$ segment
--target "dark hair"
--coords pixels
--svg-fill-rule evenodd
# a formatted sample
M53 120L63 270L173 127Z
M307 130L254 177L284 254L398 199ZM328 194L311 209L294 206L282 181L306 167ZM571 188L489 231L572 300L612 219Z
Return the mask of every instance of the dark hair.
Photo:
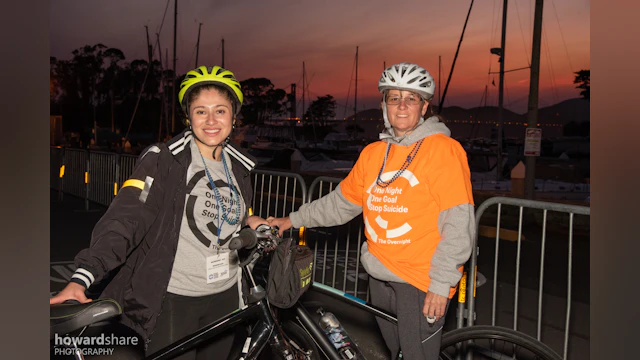
M237 105L235 98L231 93L229 89L221 85L213 84L207 84L200 86L196 87L191 90L188 96L187 103L187 111L189 112L186 117L190 117L190 104L197 99L197 98L203 90L216 90L225 98L231 102L232 106L232 113L235 117Z

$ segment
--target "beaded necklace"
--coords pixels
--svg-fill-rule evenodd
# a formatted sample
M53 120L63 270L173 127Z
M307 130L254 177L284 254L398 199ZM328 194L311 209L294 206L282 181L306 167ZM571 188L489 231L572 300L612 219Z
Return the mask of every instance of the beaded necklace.
M417 154L420 147L424 139L422 139L416 143L411 151L405 160L405 161L401 167L389 181L384 181L380 179L382 175L387 161L391 144L390 142L388 143L383 163L376 180L376 185L382 188L385 188L395 181L398 177L399 178L408 167Z
M223 201L220 193L214 182L206 165L203 155L200 153L207 176L214 193L214 196L218 205L218 209L219 219L221 218L225 222L230 225L235 225L239 223L241 208L239 196L239 191L233 183L225 158L224 153L222 153L222 160L231 196L236 203L236 213L234 218L230 220L229 216L232 211L232 206L226 207ZM221 232L222 223L219 221L218 232L218 239ZM220 216L220 208L222 208L222 216Z

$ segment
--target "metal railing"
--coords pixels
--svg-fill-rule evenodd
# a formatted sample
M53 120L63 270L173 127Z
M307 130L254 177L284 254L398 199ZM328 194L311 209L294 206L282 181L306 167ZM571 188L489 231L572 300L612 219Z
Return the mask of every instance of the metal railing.
M111 203L115 193L117 193L118 158L117 154L93 151L89 153L88 172L89 179L88 184L88 199L102 205L109 206Z
M127 180L133 171L138 156L77 149L50 147L50 187L58 192L58 200L62 201L64 192L85 199L85 210L89 210L89 201L105 206L109 206L123 182Z
M518 331L519 307L520 293L523 288L520 283L520 277L522 253L524 213L528 212L530 216L533 210L542 210L542 232L539 241L540 250L537 309L536 328L537 339L541 341L542 327L542 315L544 289L546 248L547 242L547 227L549 211L568 214L569 218L567 241L568 251L566 281L567 279L563 350L563 358L567 360L572 299L572 263L574 244L574 222L575 215L583 215L590 216L590 207L503 197L493 197L483 202L476 210L475 216L478 230L482 217L490 206L497 205L496 223L495 248L493 267L493 282L491 312L491 325L496 325L496 310L498 299L498 274L501 230L505 231L501 226L503 210L502 205L514 206L518 208L517 231L515 263L515 278L513 304L513 329ZM475 241L467 270L466 284L472 284L466 287L466 308L462 313L466 315L467 327L475 324L475 287L477 264L479 232L476 231ZM530 243L535 243L537 239L528 239ZM553 274L550 276L557 276L562 274Z
M253 170L253 199L252 206L254 215L260 216L265 219L270 216L279 217L285 217L291 212L297 210L299 206L306 202L307 196L307 187L305 182L301 175L296 173L271 171L270 170ZM294 236L294 232L291 228L286 235L290 236Z
M344 225L307 230L308 245L313 247L315 268L313 275L313 280L338 289L368 301L369 297L368 284L368 276L361 265L360 260L360 247L365 240L364 233L362 215L358 215ZM322 197L334 190L343 178L321 176L315 179L309 189L309 202Z
M64 148L58 147L51 147L50 152L50 187L53 189L58 190L58 201L62 201L63 197L63 190L62 192L64 173Z
M63 179L63 185L62 190L66 193L80 197L85 199L88 190L86 186L88 180L87 171L87 165L89 160L88 151L75 149L64 149L64 156L63 163L65 167Z

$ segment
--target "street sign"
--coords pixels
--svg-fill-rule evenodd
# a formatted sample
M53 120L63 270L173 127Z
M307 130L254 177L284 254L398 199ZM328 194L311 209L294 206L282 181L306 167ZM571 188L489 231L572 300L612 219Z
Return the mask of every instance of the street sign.
M540 156L541 146L541 129L537 128L527 128L526 131L524 149L524 156Z

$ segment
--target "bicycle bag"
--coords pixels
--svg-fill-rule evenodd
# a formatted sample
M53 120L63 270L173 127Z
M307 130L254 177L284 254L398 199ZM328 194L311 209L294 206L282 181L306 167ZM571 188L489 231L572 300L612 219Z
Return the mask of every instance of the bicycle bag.
M271 254L270 266L268 276L266 291L269 302L276 307L285 309L294 305L306 290L310 287L313 267L313 252L306 246L299 246L294 239L290 238L281 242Z

